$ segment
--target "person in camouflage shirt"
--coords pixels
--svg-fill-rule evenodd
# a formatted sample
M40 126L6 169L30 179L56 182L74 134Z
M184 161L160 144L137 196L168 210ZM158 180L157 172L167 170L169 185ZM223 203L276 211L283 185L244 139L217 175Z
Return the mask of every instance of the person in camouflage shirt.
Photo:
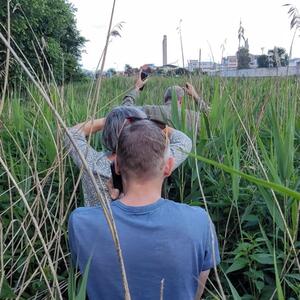
M191 83L186 83L184 88L177 86L172 86L167 88L164 95L164 101L162 105L146 105L138 107L146 113L148 117L157 120L159 120L168 124L173 125L172 118L172 99L173 95L177 97L178 113L180 119L181 117L181 107L184 95L186 94L194 100L197 111L192 110L188 109L185 110L187 127L191 130L195 129L198 131L199 122L200 118L200 112L208 113L210 109L209 105L201 98ZM146 81L142 81L140 74L137 80L136 79L135 87L123 98L122 105L130 106L134 106L141 92L141 87L145 84L148 79Z

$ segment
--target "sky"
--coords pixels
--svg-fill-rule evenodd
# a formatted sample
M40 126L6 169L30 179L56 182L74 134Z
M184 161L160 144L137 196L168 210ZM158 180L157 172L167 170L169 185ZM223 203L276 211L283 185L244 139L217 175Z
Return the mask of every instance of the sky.
M182 19L181 26L185 66L188 60L199 58L199 49L201 49L201 60L220 62L222 55L222 45L224 45L223 56L234 55L238 47L238 28L241 20L245 31L245 36L249 41L250 54L259 54L277 46L283 46L289 53L293 34L290 28L290 20L287 13L288 8L281 6L286 3L294 4L300 9L299 3L288 0L195 0L117 0L113 21L113 25L124 22L120 37L114 37L109 45L105 66L105 70L112 67L120 71L124 69L125 64L129 64L135 68L147 63L152 63L158 66L162 65L162 45L163 35L167 35L168 43L168 63L182 66L182 60L179 35L177 28ZM113 0L70 0L76 9L77 26L80 32L88 41L85 46L81 63L84 69L95 70L104 47L108 28ZM297 36L294 43L292 57L300 57L300 37Z

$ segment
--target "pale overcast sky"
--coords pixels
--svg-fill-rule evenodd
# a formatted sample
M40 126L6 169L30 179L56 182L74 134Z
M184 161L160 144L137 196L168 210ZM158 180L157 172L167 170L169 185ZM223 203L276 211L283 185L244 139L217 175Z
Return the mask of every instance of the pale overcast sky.
M237 50L238 44L237 35L240 19L245 30L245 37L249 39L250 52L254 54L261 54L263 46L265 51L276 46L285 47L289 53L293 33L290 29L290 20L287 13L288 8L281 6L286 3L294 3L300 9L300 2L285 0L210 0L206 1L194 0L117 0L113 23L125 22L121 33L122 37L114 38L109 47L105 68L113 67L119 70L123 70L126 63L138 68L145 63L153 63L158 66L162 64L162 41L164 33L168 38L168 63L182 65L179 35L176 29L182 18L182 33L185 63L190 59L198 59L199 47L202 51L202 61L220 61L222 52L221 46L226 40L224 56L234 55ZM90 41L86 42L85 52L82 56L82 64L84 68L94 70L104 46L113 0L69 0L77 9L77 18L78 28L83 36ZM300 37L297 37L294 44L292 57L300 57Z

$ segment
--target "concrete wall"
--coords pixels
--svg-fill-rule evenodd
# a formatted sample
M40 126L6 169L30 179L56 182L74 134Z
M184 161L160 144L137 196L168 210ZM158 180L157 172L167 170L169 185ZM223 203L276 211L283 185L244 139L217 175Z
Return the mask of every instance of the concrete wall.
M209 75L215 76L228 77L270 77L281 76L279 77L288 76L300 76L300 65L296 65L298 66L290 66L289 68L285 67L273 68L263 68L247 69L235 70L237 69L227 70L222 70L213 72Z

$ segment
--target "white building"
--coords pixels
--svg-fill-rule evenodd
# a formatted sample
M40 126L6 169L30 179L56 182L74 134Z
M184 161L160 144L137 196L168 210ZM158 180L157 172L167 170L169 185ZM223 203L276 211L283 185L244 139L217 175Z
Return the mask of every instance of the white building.
M226 70L237 69L238 65L238 60L236 55L232 56L229 56L222 58L221 70ZM249 53L250 60L249 65L250 68L257 68L258 64L257 63L257 59L258 55L256 55Z
M203 61L203 63L201 60L200 65L198 60L188 60L188 69L191 73L192 72L196 70L199 70L199 66L202 72L210 72L217 69L217 64L212 62L207 62Z
M300 65L300 58L292 58L294 59L289 59L289 66L291 67L295 66L293 67L296 67Z
M259 55L257 55L249 54L250 58L250 62L249 64L250 68L257 68L258 66L257 59Z
M199 68L199 61L197 60L188 60L188 69L191 73L192 72L197 69Z
M237 57L235 54L234 56L230 56L224 57L222 58L221 69L236 69L238 65L238 62Z

